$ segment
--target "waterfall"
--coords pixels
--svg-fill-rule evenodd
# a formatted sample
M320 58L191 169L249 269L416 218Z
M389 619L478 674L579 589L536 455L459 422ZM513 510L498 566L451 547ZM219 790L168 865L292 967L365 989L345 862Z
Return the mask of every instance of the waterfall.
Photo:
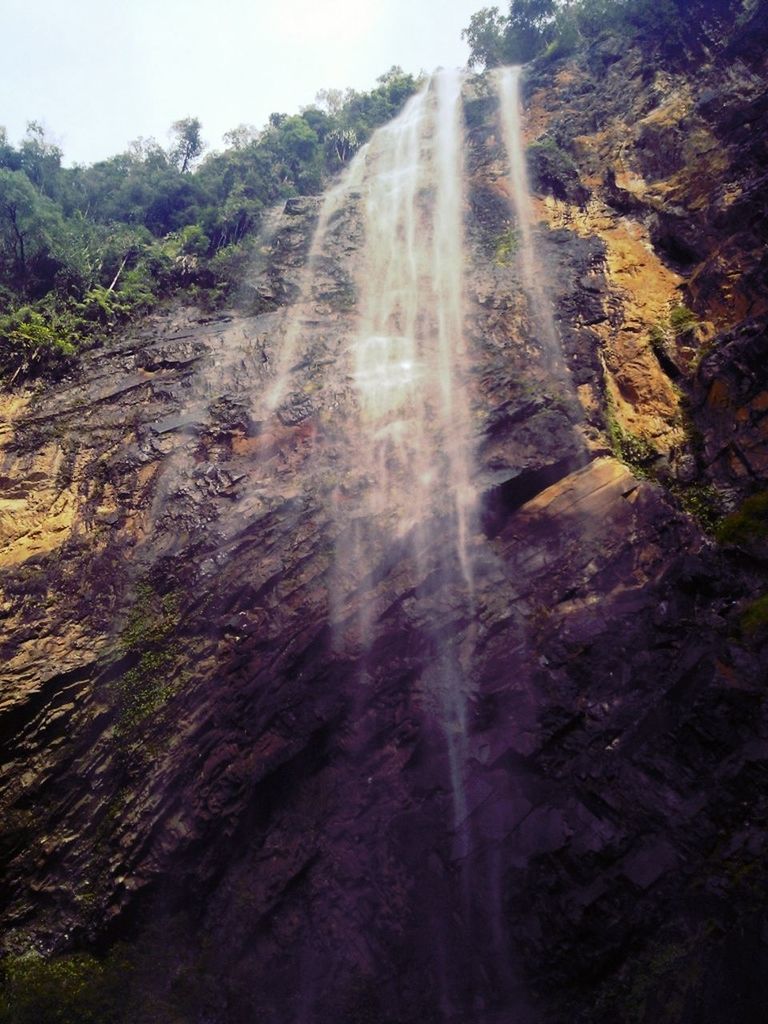
M483 847L484 810L475 814L488 792L473 765L480 746L471 734L470 707L482 707L484 637L485 573L495 573L494 556L480 534L476 425L484 409L483 338L469 340L467 267L478 254L477 240L467 234L470 176L466 162L472 159L463 108L464 76L459 71L438 71L391 122L376 131L320 205L313 241L295 285L297 292L273 359L264 415L291 424L294 410L311 445L298 455L291 471L309 477L308 498L329 523L328 634L335 664L349 681L351 750L370 741L366 731L375 723L383 750L397 759L396 728L416 719L438 786L452 847L445 851L461 931L449 955L463 958L479 991L489 970L506 994L517 990L497 894L504 890L500 864ZM518 235L517 260L504 287L525 292L531 325L546 367L567 384L552 313L536 251L534 215L527 182L519 102L519 71L507 68L495 78L509 167L508 192ZM461 1002L453 979L440 980L446 1007ZM474 955L476 935L495 935L487 957Z
M519 246L519 262L523 287L528 299L536 332L555 368L560 368L562 357L550 301L544 289L545 278L537 256L533 234L534 220L526 162L522 125L520 92L521 68L514 66L499 69L495 75L501 122L502 136L509 164L509 186L510 202L516 215Z
M440 727L443 772L450 785L454 857L469 865L472 851L466 778L470 754L469 715L477 630L478 520L473 405L482 403L467 341L465 262L471 253L465 227L469 186L462 72L442 70L431 76L395 119L377 131L321 202L317 225L274 361L271 387L266 388L265 416L285 416L281 403L315 410L320 423L310 462L302 463L301 473L314 474L313 497L323 496L332 533L333 559L328 574L330 636L335 655L357 681L354 691L362 715L370 694L400 673L408 682L408 699L425 721ZM520 68L504 68L494 75L503 140L509 160L508 193L518 236L516 268L510 272L526 296L531 324L548 370L573 392L560 352L553 312L536 250L534 216L527 178L520 107ZM394 635L404 652L376 646L382 638ZM344 294L341 306L326 301L336 287ZM406 595L393 609L393 594ZM396 615L396 630L387 622Z
M361 688L367 681L367 654L376 642L378 618L386 611L376 584L395 548L412 576L405 586L415 597L414 630L423 651L416 691L425 716L439 723L444 738L456 836L463 835L467 813L464 779L467 751L465 673L468 651L459 649L457 620L466 625L473 617L474 571L472 553L477 498L472 483L472 429L465 327L464 236L466 177L463 164L465 147L461 72L442 70L433 75L393 121L378 130L324 200L292 314L284 334L267 403L272 411L296 388L300 374L292 372L324 330L318 320L315 284L339 210L355 217L362 241L354 256L355 318L327 332L336 338L333 399L334 470L341 481L329 499L336 531L335 564L331 576L330 610L336 650L358 659ZM459 855L467 849L465 839L456 839Z
M435 74L395 120L375 134L361 161L365 166L357 181L363 196L362 214L364 243L357 280L361 316L350 348L357 409L354 475L364 484L352 552L341 543L336 558L345 562L352 556L372 574L386 538L403 537L411 548L416 593L424 598L430 577L437 579L442 601L463 601L470 619L473 587L471 537L476 498L471 483L471 425L464 318L464 210L465 194L463 118L461 100L462 76L458 71L442 71ZM434 655L423 673L424 699L442 725L448 753L455 832L463 837L467 812L464 778L467 739L464 676L453 638L442 634L439 620L446 610L438 608L425 626ZM363 645L373 642L373 609L358 615ZM456 849L466 853L466 840L461 838Z

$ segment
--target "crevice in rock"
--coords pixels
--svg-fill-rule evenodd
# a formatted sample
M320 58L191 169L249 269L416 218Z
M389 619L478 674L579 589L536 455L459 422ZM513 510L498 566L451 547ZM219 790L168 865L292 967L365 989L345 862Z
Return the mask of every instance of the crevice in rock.
M570 455L553 463L533 468L523 469L484 493L481 514L482 530L489 539L495 538L501 531L512 514L543 491L584 466L584 456Z

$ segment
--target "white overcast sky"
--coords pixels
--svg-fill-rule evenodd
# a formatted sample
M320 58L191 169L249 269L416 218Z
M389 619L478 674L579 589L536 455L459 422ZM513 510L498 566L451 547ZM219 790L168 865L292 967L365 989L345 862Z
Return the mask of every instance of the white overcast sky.
M133 139L152 136L166 145L170 123L186 116L199 116L211 148L221 147L221 134L243 122L262 126L272 111L292 113L311 103L321 88L371 89L377 77L395 63L412 72L465 64L468 52L460 34L472 15L490 0L129 0L0 0L3 52L0 62L0 121L14 145L22 138L27 121L40 120L53 140L63 147L66 164L89 163L124 151Z

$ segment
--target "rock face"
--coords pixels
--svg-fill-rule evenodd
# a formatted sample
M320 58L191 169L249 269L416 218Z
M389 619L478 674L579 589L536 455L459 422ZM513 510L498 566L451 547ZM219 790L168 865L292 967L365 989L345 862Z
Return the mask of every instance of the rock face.
M379 551L364 588L376 615L371 649L340 643L330 619L353 622L356 607L333 608L338 546L356 482L343 476L349 439L340 427L353 385L337 368L356 317L353 281L362 225L354 196L333 215L323 253L311 254L320 200L293 201L275 218L266 256L233 309L209 319L190 309L165 310L110 347L90 352L69 381L3 397L2 513L2 886L0 910L6 952L91 950L124 963L126 1021L363 1022L762 1021L765 976L766 736L764 634L742 627L744 608L765 590L765 565L714 543L690 515L691 497L716 484L727 506L766 485L764 213L765 68L753 18L695 67L611 49L605 38L585 55L531 72L527 121L531 140L553 139L564 157L545 161L538 181L536 246L547 276L567 374L554 373L527 310L511 245L507 179L494 100L480 82L467 104L469 334L475 472L483 509L473 541L477 589L470 617L454 580L436 580L439 539L414 559L406 538ZM428 679L440 636L471 655L466 667L466 820L457 828L451 790L450 742L436 725ZM266 398L284 361L292 381L273 410ZM690 303L695 320L676 330L670 314Z

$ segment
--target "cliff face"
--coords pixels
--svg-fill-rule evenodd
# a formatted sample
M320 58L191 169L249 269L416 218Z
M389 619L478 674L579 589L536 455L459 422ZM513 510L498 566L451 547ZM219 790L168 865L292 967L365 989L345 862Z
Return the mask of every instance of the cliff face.
M765 6L752 4L752 14L729 14L707 26L695 50L664 59L656 49L626 48L622 40L607 37L579 59L540 73L530 84L530 135L555 147L537 158L539 186L546 193L540 213L552 227L565 227L581 235L599 235L606 245L606 271L611 293L609 325L600 330L611 392L621 424L650 438L665 452L683 440L675 429L676 385L684 390L695 422L708 436L702 466L722 488L744 492L764 478L764 445L758 424L765 396L754 353L765 318L766 159ZM690 307L699 326L689 331L683 321L668 323L671 305ZM715 42L724 34L730 38L726 46Z
M335 578L355 570L334 559L356 484L342 473L356 440L340 428L355 385L339 368L357 313L353 282L362 235L358 195L333 216L310 296L302 286L320 201L294 200L275 218L237 307L212 318L181 308L155 316L111 347L93 351L63 384L3 396L2 692L0 699L4 948L10 953L120 950L125 1019L215 1022L457 1021L759 1021L765 998L766 729L764 632L744 618L767 587L760 529L722 545L701 530L714 502L729 510L766 484L765 61L760 11L718 45L664 59L606 38L575 59L531 69L525 115L535 190L536 244L563 349L563 372L540 342L521 288L496 100L487 82L476 80L466 104L468 338L476 487L482 498L472 615L438 572L440 540L427 541L418 560L404 539L381 549L358 594L374 611L371 649L338 643L339 627L354 633L355 591L343 608L331 607ZM467 698L465 790L468 843L460 842L449 788L451 744L435 724L428 681L441 637L450 637L464 663ZM273 415L263 405L293 316L309 338L294 364L294 383Z

